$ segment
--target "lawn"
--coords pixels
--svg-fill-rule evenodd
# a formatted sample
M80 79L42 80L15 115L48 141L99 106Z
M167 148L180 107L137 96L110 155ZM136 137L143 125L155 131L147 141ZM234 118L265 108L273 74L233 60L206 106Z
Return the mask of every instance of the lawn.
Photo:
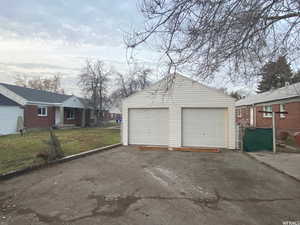
M37 164L43 163L43 161L35 156L39 153L49 147L46 143L49 137L49 131L34 131L26 133L24 136L16 135L0 136L0 174L3 173ZM62 148L65 155L70 155L100 147L114 144L120 142L120 131L117 129L89 128L81 128L79 129L55 130L55 133L61 143Z

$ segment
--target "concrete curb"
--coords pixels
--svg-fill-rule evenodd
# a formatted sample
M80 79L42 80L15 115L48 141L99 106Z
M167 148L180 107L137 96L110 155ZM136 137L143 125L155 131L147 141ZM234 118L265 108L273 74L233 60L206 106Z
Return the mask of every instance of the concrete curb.
M300 153L299 150L300 149L289 145L283 144L282 143L283 147L284 147L291 150L296 151L292 153Z
M94 149L76 154L68 156L48 163L38 165L34 165L29 167L18 170L12 171L4 174L0 174L0 181L9 179L14 177L19 176L26 173L47 167L49 167L53 165L69 161L84 157L89 155L93 154L107 150L117 147L121 146L122 145L121 143L117 143L112 145L106 146L99 148Z
M266 166L276 171L289 177L299 182L300 182L300 179L299 179L296 177L287 173L286 172L275 167L269 164L259 160L253 156L246 152L244 152L249 158L253 159Z

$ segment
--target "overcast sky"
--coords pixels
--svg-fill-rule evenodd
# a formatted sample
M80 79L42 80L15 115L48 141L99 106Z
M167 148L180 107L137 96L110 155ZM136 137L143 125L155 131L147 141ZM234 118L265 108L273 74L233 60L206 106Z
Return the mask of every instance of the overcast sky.
M124 32L136 29L142 28L143 22L143 18L138 11L135 0L115 0L111 1L91 0L87 1L79 0L0 0L1 5L0 14L0 82L14 83L14 77L19 74L32 77L37 76L49 76L59 73L63 76L63 86L68 94L72 94L81 95L80 91L77 85L77 77L86 59L98 59L103 60L122 72L129 68L126 62L126 52L123 40ZM159 55L153 50L144 47L139 49L135 54L135 58L139 61L155 67L159 61ZM224 86L224 81L220 80L210 84L219 87ZM231 83L225 83L230 88L235 87Z

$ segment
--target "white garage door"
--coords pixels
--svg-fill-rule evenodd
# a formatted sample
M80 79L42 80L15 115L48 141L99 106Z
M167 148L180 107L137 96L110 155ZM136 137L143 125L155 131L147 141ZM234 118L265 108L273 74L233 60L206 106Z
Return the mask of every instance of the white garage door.
M188 109L183 109L182 114L182 145L184 146L213 147L225 147L225 109L206 109L194 108L196 109L186 108Z
M152 145L168 145L168 109L129 109L129 144Z
M21 107L11 106L0 106L0 135L4 135L8 134L15 133L17 128L17 120L19 116L23 116L23 109L19 108Z

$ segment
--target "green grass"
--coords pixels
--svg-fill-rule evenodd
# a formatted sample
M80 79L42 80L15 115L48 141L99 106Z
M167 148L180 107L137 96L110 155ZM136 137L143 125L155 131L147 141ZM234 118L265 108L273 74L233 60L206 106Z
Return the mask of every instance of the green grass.
M0 136L0 174L14 170L24 168L33 165L43 163L42 159L37 159L36 155L49 147L45 142L49 139L49 131L34 131L26 133L24 136L16 135ZM61 143L62 148L65 155L70 155L100 147L114 144L120 142L120 131L116 129L88 128L81 128L79 129L55 130L55 133Z

